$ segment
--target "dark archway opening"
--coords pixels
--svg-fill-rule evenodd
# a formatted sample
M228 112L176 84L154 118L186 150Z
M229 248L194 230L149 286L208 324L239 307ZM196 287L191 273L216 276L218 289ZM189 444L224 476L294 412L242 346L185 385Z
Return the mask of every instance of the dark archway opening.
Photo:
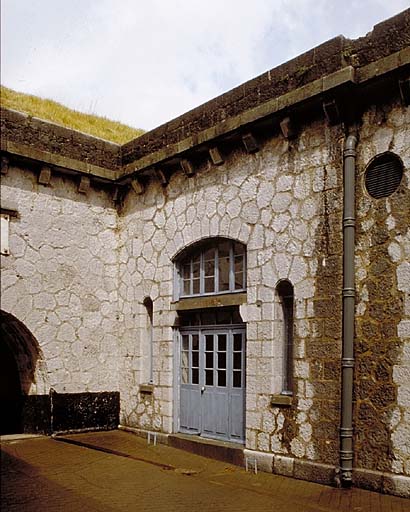
M14 356L5 342L2 340L0 343L0 402L1 406L0 429L0 435L16 433L20 433L23 431L22 424L22 409L21 388L19 374L16 362Z
M0 428L1 435L7 434L20 433L25 432L24 417L24 409L27 396L34 381L36 365L40 354L38 343L29 330L14 316L4 311L0 311Z

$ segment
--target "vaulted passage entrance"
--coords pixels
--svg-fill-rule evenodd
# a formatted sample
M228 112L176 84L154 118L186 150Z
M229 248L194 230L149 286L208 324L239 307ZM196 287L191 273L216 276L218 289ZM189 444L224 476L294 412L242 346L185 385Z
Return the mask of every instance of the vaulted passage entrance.
M240 319L238 310L228 310L224 309L184 314L179 336L180 350L180 431L212 438L240 442L244 441L245 357L245 326Z
M22 410L21 389L18 369L13 354L3 340L0 343L0 405L1 409L0 413L1 417L0 422L0 435L22 432Z
M35 372L40 353L37 341L23 323L12 315L4 311L0 311L0 434L7 434L20 433L26 431L24 407L26 398L35 379Z

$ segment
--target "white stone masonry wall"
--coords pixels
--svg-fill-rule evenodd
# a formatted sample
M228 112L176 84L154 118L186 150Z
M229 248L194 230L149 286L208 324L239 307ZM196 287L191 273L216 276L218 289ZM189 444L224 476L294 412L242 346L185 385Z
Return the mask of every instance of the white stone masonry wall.
M38 184L36 174L31 171L10 166L7 176L2 176L2 207L16 207L19 217L10 219L10 255L1 257L1 308L25 324L38 342L42 359L38 364L36 381L32 385L30 394L48 393L50 386L58 392L113 391L118 389L118 368L117 349L122 326L117 310L118 295L117 236L117 213L105 193L90 189L86 196L77 192L77 185L72 179L53 176L49 187Z
M275 287L280 279L289 279L294 286L296 301L296 345L295 350L296 392L299 405L298 427L290 448L292 456L315 458L316 454L311 438L309 415L314 389L309 383L310 375L309 365L305 360L305 343L313 333L311 324L317 267L323 263L316 256L317 233L323 211L323 192L339 186L336 167L332 161L332 144L327 144L327 138L339 137L338 131L319 123L305 130L296 142L289 143L280 136L266 143L258 153L249 156L239 148L221 167L203 166L194 177L188 178L181 173L174 174L165 189L153 179L144 194L138 197L132 194L128 195L121 218L120 269L120 310L124 318L125 329L121 348L124 364L121 386L122 408L122 422L132 426L169 432L178 429L172 420L179 414L174 409L174 344L173 329L176 313L170 310L173 293L173 258L184 248L195 242L208 237L228 237L246 243L248 264L247 305L240 309L247 324L247 392L246 396L247 446L252 449L289 453L281 438L282 412L269 406L270 395L281 391L282 353L281 329L275 327ZM148 295L154 303L154 396L149 397L138 395L138 387L143 377L143 368L145 309L142 303ZM335 198L334 208L340 207L341 198Z

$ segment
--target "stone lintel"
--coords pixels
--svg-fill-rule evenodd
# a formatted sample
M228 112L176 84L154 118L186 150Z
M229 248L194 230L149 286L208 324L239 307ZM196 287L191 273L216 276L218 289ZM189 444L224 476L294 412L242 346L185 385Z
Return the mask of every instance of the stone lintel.
M187 159L181 159L180 164L183 171L187 177L192 177L195 173L195 169L191 161Z
M247 153L254 153L258 151L259 150L259 146L255 138L252 133L248 132L242 136L242 141Z
M222 164L223 164L224 160L217 146L212 146L214 147L209 148L209 153L211 160L213 164L218 166Z
M52 171L51 173L51 168L47 166L43 166L40 171L40 173L38 179L38 183L39 183L46 186L50 184Z
M246 302L247 298L247 293L231 293L217 296L203 296L199 297L185 298L171 304L171 310L178 311L211 307L218 307L240 305Z
M85 194L87 193L90 187L91 182L89 177L87 176L81 176L80 182L78 188L78 192Z

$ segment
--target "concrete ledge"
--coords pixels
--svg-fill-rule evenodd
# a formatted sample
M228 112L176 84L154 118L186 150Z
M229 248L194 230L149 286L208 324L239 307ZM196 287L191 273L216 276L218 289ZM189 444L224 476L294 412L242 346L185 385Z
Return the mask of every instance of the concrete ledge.
M8 140L2 144L2 149L10 154L29 159L46 163L50 165L62 168L62 170L66 169L79 174L86 174L107 182L113 183L117 177L117 171L105 168L99 166L58 154L57 152L53 153L26 145Z

